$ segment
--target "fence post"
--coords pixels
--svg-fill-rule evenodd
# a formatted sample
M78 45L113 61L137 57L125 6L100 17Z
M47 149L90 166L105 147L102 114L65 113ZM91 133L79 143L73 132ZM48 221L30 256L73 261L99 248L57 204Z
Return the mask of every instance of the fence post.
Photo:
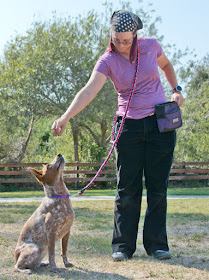
M183 186L186 187L188 187L187 181L185 179L183 182ZM183 164L182 169L186 169L186 163L184 161L184 166ZM183 174L184 175L186 175L185 171Z
M79 190L79 181L77 180L75 185L77 190L78 188ZM76 161L77 165L76 166L76 171L80 170L79 169L78 163L80 162ZM79 178L79 173L76 173L76 178Z

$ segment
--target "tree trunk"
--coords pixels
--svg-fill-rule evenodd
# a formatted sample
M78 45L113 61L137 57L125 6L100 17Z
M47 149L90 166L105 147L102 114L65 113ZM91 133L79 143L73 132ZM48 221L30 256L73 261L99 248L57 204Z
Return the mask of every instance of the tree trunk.
M105 146L106 140L106 134L107 128L108 130L107 124L105 120L102 120L101 125L101 143L100 144L103 148Z
M74 152L74 159L77 163L79 160L78 145L78 136L79 128L75 123L71 121L70 123L71 123L72 132L73 136Z
M97 145L101 147L104 147L106 142L106 132L108 128L107 124L105 120L97 119L99 120L97 120L101 127L101 138L93 132L93 131L89 126L84 123L79 123L79 126L82 127L86 128L90 133L93 137Z
M20 152L16 159L17 162L22 162L23 159L26 151L27 149L27 148L32 132L35 119L33 115L31 121L28 132L28 134L24 143L23 144Z

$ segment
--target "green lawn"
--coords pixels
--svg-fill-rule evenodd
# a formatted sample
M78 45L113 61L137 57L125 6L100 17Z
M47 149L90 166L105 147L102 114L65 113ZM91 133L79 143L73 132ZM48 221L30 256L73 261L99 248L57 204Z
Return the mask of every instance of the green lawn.
M209 195L209 188L205 187L206 188L174 188L168 189L168 195ZM0 198L18 198L37 197L43 197L45 192L41 191L27 191L23 192L19 191L21 192L0 192ZM114 196L115 194L115 189L111 190L110 189L106 190L86 190L83 195L84 196ZM74 190L70 190L70 194L72 195L78 192ZM145 195L146 191L144 190L143 194Z
M111 258L111 247L113 224L113 219L114 201L71 201L75 212L75 220L73 224L69 241L68 252L69 261L73 263L75 267L65 269L60 254L60 242L56 242L55 257L57 265L61 269L60 273L55 273L51 272L49 267L44 267L33 270L33 274L28 276L16 273L14 273L14 251L21 230L24 224L40 203L36 202L28 203L0 203L0 279L3 280L58 280L62 279L75 280L137 280L141 279L166 280L209 280L209 260L208 256L209 248L209 207L208 198L201 198L199 199L172 199L168 201L167 229L170 251L173 257L169 260L162 261L158 261L147 255L143 247L142 240L143 224L146 207L146 201L142 200L142 207L137 244L137 249L132 259L126 262L118 263L113 262Z

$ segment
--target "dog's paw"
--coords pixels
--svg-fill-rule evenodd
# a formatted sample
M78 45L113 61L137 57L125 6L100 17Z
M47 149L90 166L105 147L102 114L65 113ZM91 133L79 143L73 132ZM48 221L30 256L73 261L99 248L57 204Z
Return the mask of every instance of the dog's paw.
M66 268L73 267L74 265L72 263L66 262L64 264Z
M49 262L45 262L47 263L42 263L41 262L40 267L44 267L49 266Z
M58 273L62 271L63 270L57 267L53 266L51 268L50 266L50 271L56 273Z
M22 269L15 267L14 269L14 273L15 272L21 273L29 275L33 273L32 272L30 269Z

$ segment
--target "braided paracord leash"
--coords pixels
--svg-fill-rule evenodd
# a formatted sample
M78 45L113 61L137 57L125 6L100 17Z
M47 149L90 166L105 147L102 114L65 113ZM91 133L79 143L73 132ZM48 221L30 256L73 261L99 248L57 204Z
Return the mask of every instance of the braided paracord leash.
M114 117L112 134L111 136L113 144L111 149L107 157L99 169L96 174L93 178L88 184L88 185L75 194L70 197L73 197L78 195L82 195L87 188L88 190L90 186L91 186L102 171L103 169L106 165L109 160L111 155L112 155L114 148L119 139L120 136L123 129L123 124L124 126L126 116L129 108L132 97L133 97L134 91L136 84L137 76L139 68L139 46L138 44L137 58L136 65L136 69L134 79L134 81L132 85L132 88L127 105L126 106L125 112L123 116L116 138L114 136L114 128L116 121L116 116Z

